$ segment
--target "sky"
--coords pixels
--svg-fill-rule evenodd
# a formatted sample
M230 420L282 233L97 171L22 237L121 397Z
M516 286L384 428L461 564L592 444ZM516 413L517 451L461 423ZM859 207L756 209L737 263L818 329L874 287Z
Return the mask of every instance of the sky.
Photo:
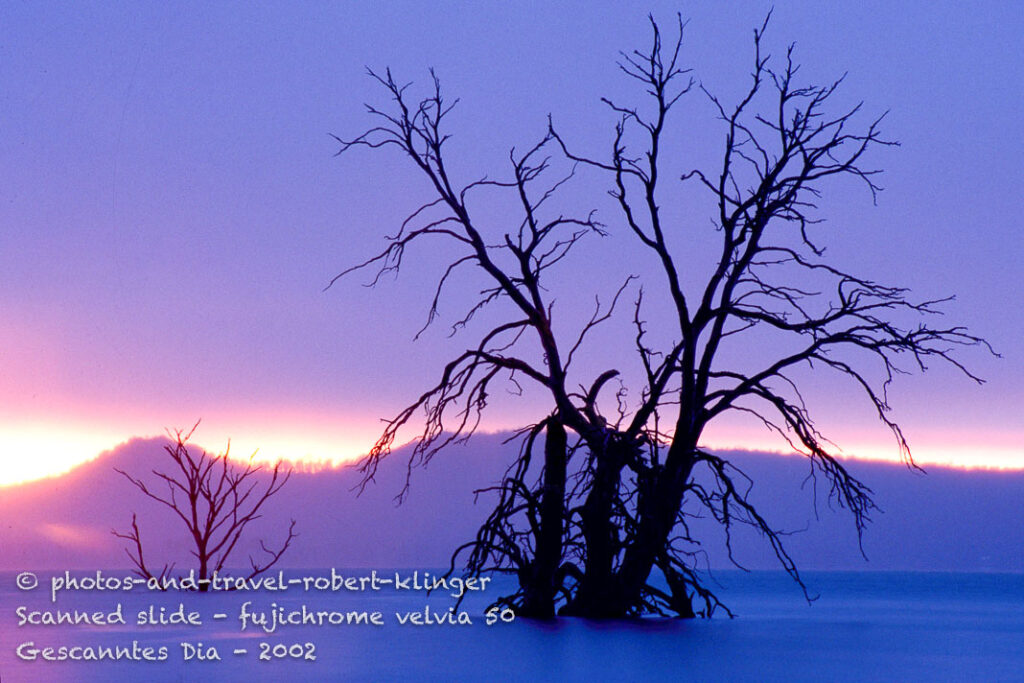
M524 149L544 134L548 114L582 149L606 151L615 120L599 98L632 96L614 64L619 50L646 47L650 33L645 13L621 3L267 3L6 3L0 11L0 427L1 485L59 472L125 440L201 423L196 439L209 448L246 456L338 462L368 451L382 424L434 381L444 361L471 341L445 333L475 281L459 283L438 324L415 342L446 254L425 248L399 276L370 289L358 275L323 291L335 274L377 252L405 216L429 196L423 182L396 153L350 153L338 158L333 134L348 138L371 125L363 104L386 102L365 69L391 67L399 80L424 83L432 66L458 105L452 116L451 166L464 183L505 172L509 148ZM864 102L865 112L886 115L883 131L902 145L870 158L884 172L878 204L855 182L829 186L822 200L823 240L836 262L930 300L955 294L946 317L986 338L1003 358L970 349L961 358L988 383L978 386L946 367L899 380L892 393L893 417L904 427L917 461L976 467L1024 467L1022 277L1022 180L1020 14L1011 4L786 2L774 10L767 42L775 55L795 41L802 76L817 84L847 74L836 105ZM767 2L683 5L688 24L682 58L703 86L733 102L750 71L752 30L770 9ZM805 385L822 427L851 456L898 458L893 440L852 389L812 375ZM607 273L644 272L640 255L596 244L582 249L558 305L589 314L595 292L609 297L617 285ZM677 170L689 171L691 160L712 159L724 136L705 99L688 97ZM710 446L785 450L761 425L733 419L705 434ZM491 431L516 427L548 409L526 398L497 400L482 427ZM568 201L609 209L593 178L567 189ZM677 4L653 1L649 11L666 26L673 26ZM698 204L678 209L688 217L707 210ZM617 244L613 211L604 217Z

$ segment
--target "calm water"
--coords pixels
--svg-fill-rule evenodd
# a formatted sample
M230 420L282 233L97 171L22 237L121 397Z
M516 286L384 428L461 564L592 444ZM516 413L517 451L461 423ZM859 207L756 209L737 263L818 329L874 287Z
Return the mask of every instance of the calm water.
M617 680L772 681L776 680L925 681L1024 681L1024 575L920 573L807 573L807 582L822 597L809 607L797 588L782 573L722 571L715 575L736 619L607 623L561 620L550 624L519 620L487 624L486 607L501 591L492 584L483 592L469 593L460 608L474 622L470 625L399 623L398 617L430 607L431 614L445 616L455 600L437 592L429 597L413 589L346 592L263 591L204 594L165 592L65 592L50 602L50 573L39 572L40 587L30 591L18 590L14 573L0 573L0 681L192 681L329 680L378 681L399 680ZM266 613L274 602L288 614L305 606L309 612L379 611L384 625L283 625L270 635L250 624L242 632L238 612L247 600L247 610ZM150 648L154 658L165 652L165 661L44 661L41 651L34 662L17 658L16 649L26 642L24 656L45 648L93 648L73 651L77 656L100 647ZM18 606L27 613L51 610L112 611L119 604L127 625L18 625ZM183 603L185 612L198 611L202 625L137 626L139 611L172 614ZM221 660L184 660L182 642L199 645L206 656L215 648Z

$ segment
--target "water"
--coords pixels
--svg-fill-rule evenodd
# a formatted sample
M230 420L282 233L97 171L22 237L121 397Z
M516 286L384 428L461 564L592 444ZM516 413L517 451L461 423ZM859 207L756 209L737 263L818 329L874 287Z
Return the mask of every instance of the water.
M207 593L91 592L63 593L51 604L48 587L51 574L39 572L40 587L29 592L17 589L14 573L0 573L0 680L4 683L23 681L227 681L316 680L363 681L414 680L579 681L683 680L704 681L1024 681L1024 574L999 574L823 572L805 575L812 592L822 596L809 607L798 588L781 572L716 572L722 596L739 617L691 621L667 620L603 623L564 619L548 624L519 619L507 624L494 612L489 626L485 607L502 591L492 584L484 591L469 592L460 608L474 622L470 625L399 623L397 615L430 607L432 615L447 615L455 600L437 592L429 596L414 589L327 593L312 591ZM238 611L247 600L249 611L261 612L275 603L289 612L306 607L317 612L380 611L384 625L280 626L270 635L249 623L243 632ZM22 661L14 650L27 641L41 648L112 646L166 648L166 661L42 661ZM17 610L112 610L119 602L128 625L18 625ZM173 612L181 605L200 614L202 625L137 626L138 611ZM221 660L184 660L182 642L216 648ZM325 574L306 571L289 576Z

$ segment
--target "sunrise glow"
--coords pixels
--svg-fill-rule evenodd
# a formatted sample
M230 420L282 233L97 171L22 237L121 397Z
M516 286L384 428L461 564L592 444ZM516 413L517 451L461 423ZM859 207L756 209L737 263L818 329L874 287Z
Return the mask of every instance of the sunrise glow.
M124 440L123 435L96 430L68 428L55 424L36 424L27 426L0 425L0 452L3 456L4 465L0 473L0 486L12 485L61 474L93 458Z
M190 442L210 452L220 454L230 447L229 456L241 461L274 462L282 460L311 467L331 467L350 462L368 451L376 435L370 429L350 426L340 420L330 424L315 420L275 420L265 415L245 418L237 417L213 423L201 422ZM4 467L0 473L0 486L8 486L63 474L134 437L156 437L167 436L152 420L145 424L112 422L103 428L72 422L39 421L28 424L0 426L0 452L3 456Z
M273 463L282 460L308 468L333 467L354 461L367 452L378 435L374 424L348 424L321 419L280 421L236 418L217 425L201 423L192 439L193 443L212 453L221 453L230 446L229 455L237 460ZM0 486L14 485L64 473L127 440L115 427L95 429L80 425L37 423L22 427L6 426L0 429L0 452L5 455L5 467L0 475ZM922 466L938 466L968 469L1024 470L1024 457L1011 435L991 439L983 449L970 447L970 437L922 437L912 442L913 461ZM788 455L792 452L781 442L752 431L739 430L726 433L717 430L701 444L708 449L757 451ZM843 447L837 454L844 458L901 463L895 443L875 438L867 440L848 439L840 442ZM152 430L136 436L158 437L165 434Z

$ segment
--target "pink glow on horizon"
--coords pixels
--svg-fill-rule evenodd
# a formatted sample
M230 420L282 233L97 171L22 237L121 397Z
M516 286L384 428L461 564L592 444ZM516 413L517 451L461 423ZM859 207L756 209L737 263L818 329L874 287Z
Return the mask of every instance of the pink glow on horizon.
M230 455L242 462L252 457L258 463L285 461L303 469L331 468L355 461L370 450L381 428L370 419L338 419L325 415L280 412L276 413L236 414L226 413L204 417L190 442L212 453L223 453L230 441ZM0 486L14 485L65 473L76 466L89 461L134 436L164 436L164 431L151 420L143 422L134 418L119 423L111 419L94 423L84 420L37 420L20 427L0 427L0 452L20 456L7 458L7 465L0 479ZM936 432L910 439L914 461L921 466L937 465L967 469L1024 470L1024 456L1019 447L1020 435L987 433L984 446L978 447L973 435ZM734 428L711 431L701 445L717 450L743 450L788 454L792 452L781 438L755 429ZM867 438L847 433L836 439L843 449L835 451L840 457L888 462L901 462L895 442L875 434ZM491 425L480 432L504 431L512 425ZM172 426L187 431L195 422ZM411 429L401 442L416 438Z
M190 442L212 453L223 453L230 446L230 456L243 461L252 457L257 462L273 462L281 460L313 466L334 466L355 460L369 450L376 436L373 420L346 420L327 417L268 412L245 415L225 411L204 416ZM62 474L135 437L158 437L166 435L166 430L182 429L187 432L195 423L196 417L174 421L144 419L137 415L101 415L91 414L67 419L23 418L16 424L0 425L0 454L5 455L5 467L0 476L0 486L13 485Z

